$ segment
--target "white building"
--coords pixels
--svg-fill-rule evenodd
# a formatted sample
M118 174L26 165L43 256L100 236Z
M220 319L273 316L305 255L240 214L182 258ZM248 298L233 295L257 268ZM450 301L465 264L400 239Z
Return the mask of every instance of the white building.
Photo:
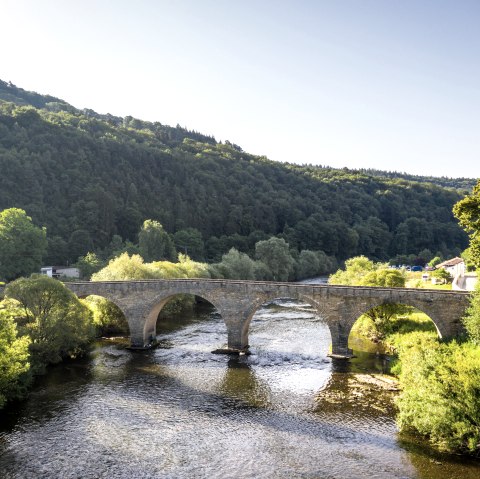
M80 278L80 273L78 268L71 267L65 266L46 266L41 268L41 273L50 277L58 279L63 277L64 278Z
M463 291L474 291L476 284L478 280L477 274L473 272L471 272L456 276L452 284L452 290Z
M458 257L456 257L449 260L443 262L437 265L436 270L442 268L449 272L452 277L461 276L465 275L466 268L465 263L463 259Z

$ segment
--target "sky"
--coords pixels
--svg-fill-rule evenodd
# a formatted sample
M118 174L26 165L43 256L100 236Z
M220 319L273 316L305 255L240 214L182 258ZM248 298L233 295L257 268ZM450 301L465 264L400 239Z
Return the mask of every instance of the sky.
M480 171L480 0L214 0L0 0L0 78L27 90L56 96L79 108L181 126L236 143L246 151L277 161L357 169L372 168L422 175L478 178Z

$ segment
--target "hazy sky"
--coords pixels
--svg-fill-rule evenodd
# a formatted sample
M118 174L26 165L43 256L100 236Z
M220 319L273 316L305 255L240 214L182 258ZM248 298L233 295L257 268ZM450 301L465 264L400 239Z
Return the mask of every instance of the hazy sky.
M480 177L480 0L332 0L328 1L208 0L0 0L0 78L23 88L60 97L76 107L182 126L237 143L250 153L266 155L273 160L356 168L374 168L437 176Z

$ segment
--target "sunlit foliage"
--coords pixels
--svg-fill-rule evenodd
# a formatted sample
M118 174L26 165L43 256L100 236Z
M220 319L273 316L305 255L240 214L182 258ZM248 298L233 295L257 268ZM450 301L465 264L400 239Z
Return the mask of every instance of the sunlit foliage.
M29 348L31 355L31 365L34 373L42 372L47 365L57 363L65 357L75 357L84 353L85 349L94 336L94 331L90 311L79 301L77 297L60 282L42 275L34 275L30 278L21 278L7 285L5 292L6 298L10 300L9 309L15 317L20 335L29 337L31 341Z
M476 289L471 298L470 306L464 318L463 317L463 322L467 331L469 339L475 345L480 348L480 282L477 282Z
M416 344L410 344L402 348L399 356L401 364L400 383L403 390L398 400L399 413L397 419L400 429L404 431L412 430L426 436L433 445L441 450L453 452L467 452L475 454L480 453L480 348L471 343L459 344L455 342L442 344L431 338L422 337Z
M150 279L154 279L157 277L155 273L149 265L145 264L143 258L139 255L133 255L131 256L127 253L123 253L118 257L111 260L108 265L96 273L92 274L91 281L114 281L129 280Z
M454 205L453 212L458 219L460 224L469 235L470 240L469 253L469 258L476 268L480 269L480 181L479 179L471 194L466 196L466 197Z
M31 341L28 336L19 337L14 319L8 310L0 302L0 410L8 400L21 397L30 381L30 363L29 346Z

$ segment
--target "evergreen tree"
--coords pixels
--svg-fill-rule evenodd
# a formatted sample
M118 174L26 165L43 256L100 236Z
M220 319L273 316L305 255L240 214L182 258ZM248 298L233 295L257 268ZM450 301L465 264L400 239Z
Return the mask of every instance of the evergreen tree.
M143 224L138 236L139 244L139 250L140 254L146 262L149 262L163 260L176 261L176 253L174 244L169 234L164 229L162 225L158 221L150 220L146 220Z
M0 212L0 279L11 280L23 275L28 275L34 272L39 272L43 257L46 253L47 243L45 230L34 225L31 218L27 216L24 210L16 208L11 208Z

